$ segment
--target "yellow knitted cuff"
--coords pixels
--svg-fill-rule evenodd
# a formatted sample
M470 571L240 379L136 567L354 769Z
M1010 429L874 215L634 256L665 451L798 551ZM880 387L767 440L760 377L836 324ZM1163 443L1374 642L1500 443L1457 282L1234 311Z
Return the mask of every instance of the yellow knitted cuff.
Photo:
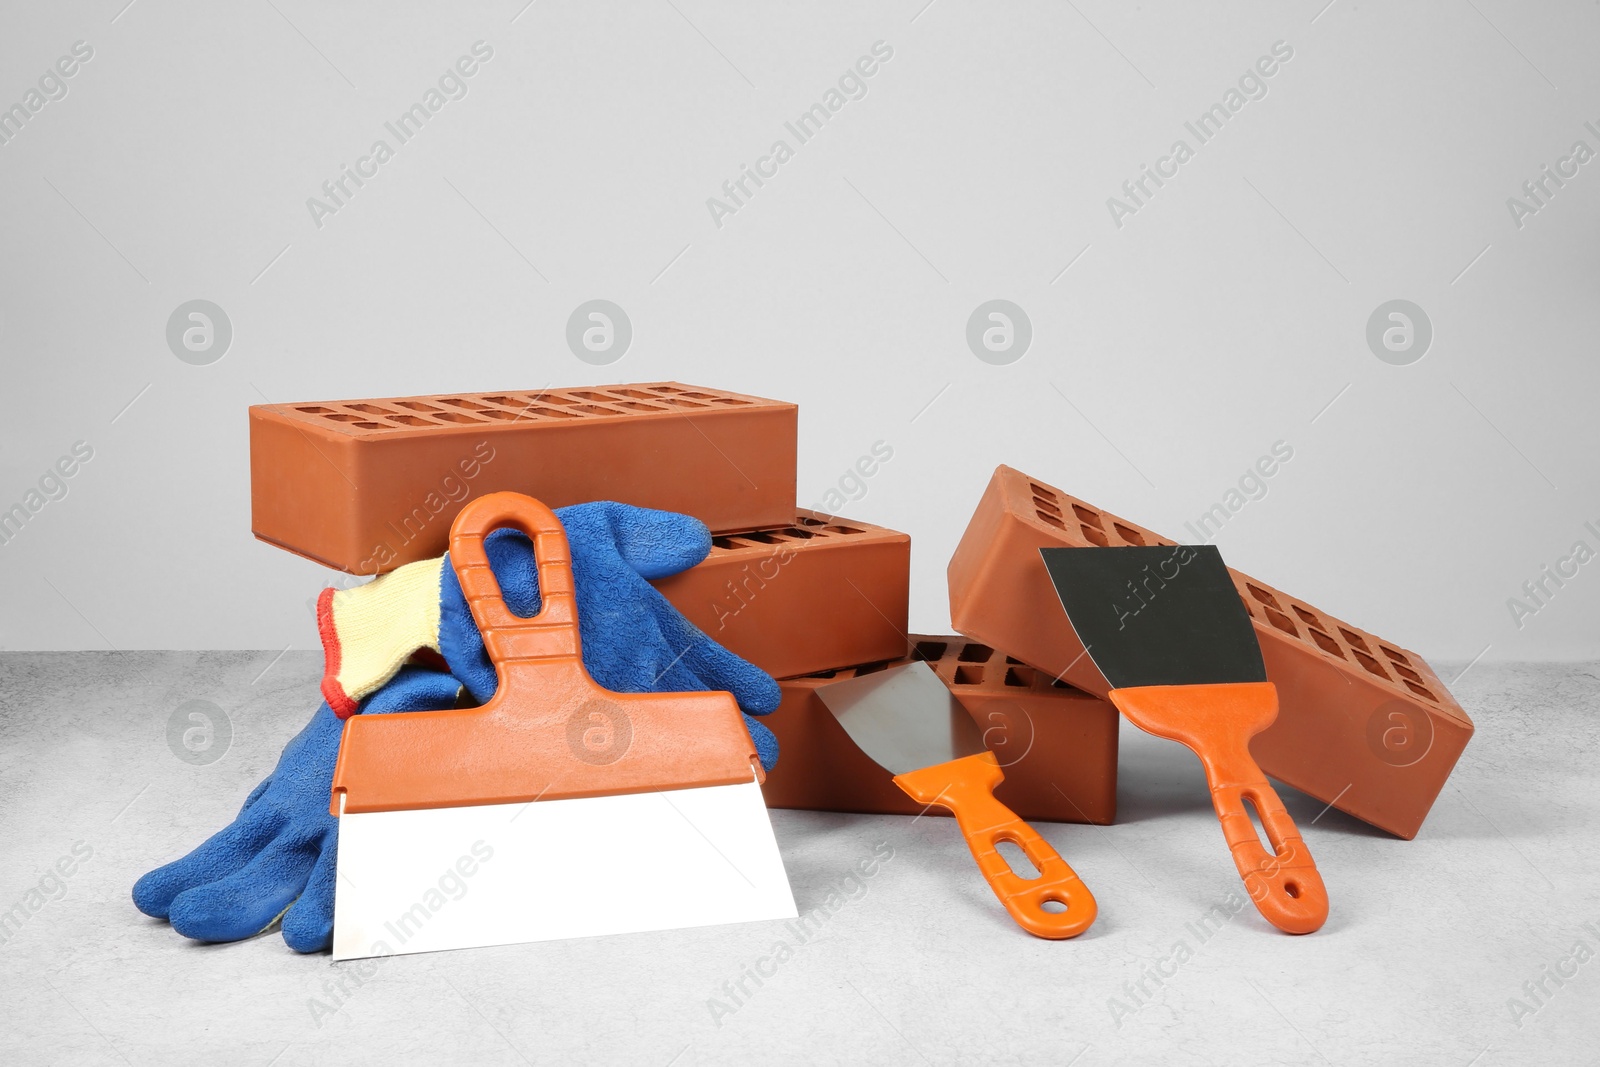
M321 690L333 710L343 718L354 712L360 700L389 681L415 652L424 648L439 652L440 582L444 557L410 563L369 583L346 590L325 589L318 603L318 620L325 652L325 671Z

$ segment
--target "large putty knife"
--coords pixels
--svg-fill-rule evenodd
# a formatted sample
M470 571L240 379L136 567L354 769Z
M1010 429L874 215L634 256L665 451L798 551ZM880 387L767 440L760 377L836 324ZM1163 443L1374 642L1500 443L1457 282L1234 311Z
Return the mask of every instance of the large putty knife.
M582 662L569 548L561 523L545 504L514 493L494 493L475 500L458 515L451 530L451 559L498 676L497 694L483 707L354 717L347 720L333 782L332 811L340 818L333 958L337 959L794 917L796 909L759 786L763 773L733 696L724 692L625 694L607 691L589 677ZM484 539L494 528L517 528L533 539L542 599L541 613L526 620L508 611L484 550Z
M1215 546L1041 548L1046 568L1083 651L1063 675L1080 688L1103 694L1140 730L1185 744L1200 758L1228 847L1253 903L1268 922L1289 933L1309 933L1321 927L1328 915L1328 898L1320 874L1290 815L1249 752L1248 740L1273 722L1278 712L1277 690L1267 679L1259 643L1233 581ZM1254 807L1273 849L1269 852L1263 845L1245 805Z
M951 811L985 879L1015 922L1030 934L1053 940L1073 937L1090 927L1097 913L1097 903L1088 888L1048 842L992 794L1005 777L994 755L986 749L978 726L947 687L925 662L912 662L821 687L816 692L858 747L870 758L895 776L893 782L918 803ZM1040 873L1031 879L1016 873L997 847L1002 841L1017 845Z

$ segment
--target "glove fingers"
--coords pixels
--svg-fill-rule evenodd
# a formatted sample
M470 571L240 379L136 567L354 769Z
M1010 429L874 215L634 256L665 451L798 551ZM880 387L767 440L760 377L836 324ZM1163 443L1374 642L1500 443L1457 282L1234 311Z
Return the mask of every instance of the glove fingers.
M303 892L332 826L331 818L309 832L288 832L274 839L247 864L230 875L181 892L171 903L168 917L174 929L184 936L201 941L220 942L240 940L260 933Z
M673 512L642 508L607 501L578 508L564 508L557 512L572 539L598 534L613 544L619 557L643 579L652 580L676 574L701 562L711 550L711 535L704 523L690 516Z
M296 952L305 953L325 951L331 948L337 863L337 828L327 836L303 892L284 915L281 932L287 945Z
M247 865L278 832L280 821L269 815L241 813L240 817L182 858L147 873L136 882L132 892L133 902L140 911L155 918L169 918L169 910L176 897L188 890L234 874ZM261 789L258 785L247 805L260 795Z
M778 741L770 729L758 719L746 714L743 719L757 749L758 756L765 771L770 772L776 764L779 753Z
M272 783L274 777L270 775L256 786L247 797L240 809L240 816L249 810L266 791Z
M777 708L781 699L781 691L775 680L767 673L704 635L699 635L699 640L683 655L680 665L685 666L698 678L704 688L731 692L743 711L754 716L768 714Z
M721 690L731 692L744 712L757 715L767 714L776 709L781 699L781 690L769 674L723 647L691 623L656 589L646 586L640 594L653 619L658 639L653 650L660 663L641 688L645 691Z

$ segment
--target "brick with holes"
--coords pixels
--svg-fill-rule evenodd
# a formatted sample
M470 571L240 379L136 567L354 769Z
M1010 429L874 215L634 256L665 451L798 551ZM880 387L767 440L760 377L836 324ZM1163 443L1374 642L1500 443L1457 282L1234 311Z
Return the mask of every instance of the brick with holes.
M1278 720L1251 741L1251 751L1264 773L1402 838L1414 838L1474 730L1469 718L1421 657L1329 616L1234 569L1233 579L1256 628L1269 678L1279 692ZM1099 509L1007 466L997 468L948 566L953 627L1042 670L1092 690L1103 681L1089 662L1056 596L1038 551L1047 545L1079 548L1178 543Z
M252 527L256 537L340 570L371 575L445 552L451 522L469 498L508 489L534 496L552 507L604 499L692 514L716 531L788 526L795 518L797 408L793 404L676 383L646 384L254 406L250 408Z
M653 583L689 619L718 642L779 678L908 654L907 628L911 537L886 528L791 507L783 528L715 536L709 557L695 568Z
M918 815L924 809L892 783L890 775L859 750L816 694L819 687L916 659L926 659L984 731L985 741L1004 768L1005 779L995 795L1025 820L1109 824L1115 818L1119 714L1108 702L1051 679L986 645L951 636L913 636L914 650L904 658L782 680L783 704L765 720L779 739L781 756L762 788L770 806L846 812ZM929 814L948 815L944 809L932 809Z

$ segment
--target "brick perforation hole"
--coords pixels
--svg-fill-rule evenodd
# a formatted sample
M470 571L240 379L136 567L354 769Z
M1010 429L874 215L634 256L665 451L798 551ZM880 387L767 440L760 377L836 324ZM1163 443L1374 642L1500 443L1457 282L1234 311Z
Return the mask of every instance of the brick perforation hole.
M485 422L505 422L617 417L638 413L676 413L720 407L751 406L755 401L710 391L655 384L651 386L553 390L534 393L463 394L437 397L341 402L293 406L293 410L350 428L369 430L420 429Z

